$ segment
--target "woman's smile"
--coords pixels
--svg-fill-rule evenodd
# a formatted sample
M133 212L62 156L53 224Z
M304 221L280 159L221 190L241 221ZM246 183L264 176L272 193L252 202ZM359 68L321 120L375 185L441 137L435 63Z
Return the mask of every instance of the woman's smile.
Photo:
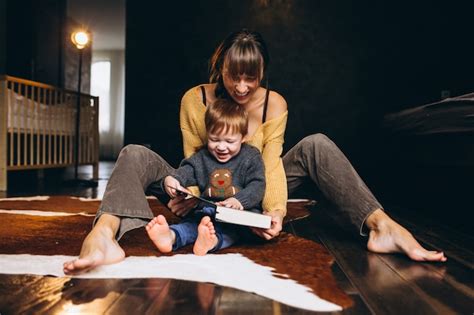
M232 97L237 103L241 103L244 102L248 99L250 95L250 91L247 91L243 93L240 93L236 91L235 90L232 96L234 97Z
M246 96L249 92L250 91L241 92L235 91L235 93L237 96L242 97Z

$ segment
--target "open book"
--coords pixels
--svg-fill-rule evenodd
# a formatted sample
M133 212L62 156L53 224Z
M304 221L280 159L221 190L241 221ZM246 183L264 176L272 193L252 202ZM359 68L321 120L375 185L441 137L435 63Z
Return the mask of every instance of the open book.
M244 210L238 210L231 208L220 206L213 202L204 198L176 188L174 187L170 187L177 191L180 194L186 195L186 198L195 198L207 204L216 209L215 217L217 221L247 226L267 229L271 227L271 216L265 215Z

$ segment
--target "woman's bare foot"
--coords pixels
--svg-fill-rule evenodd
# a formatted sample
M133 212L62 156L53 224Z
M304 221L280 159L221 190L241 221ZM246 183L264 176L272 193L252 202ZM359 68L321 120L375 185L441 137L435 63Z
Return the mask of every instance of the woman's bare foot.
M163 215L159 215L151 220L147 225L146 228L149 237L153 242L160 252L167 253L172 251L172 247L175 241L175 237L174 232L170 229L165 217Z
M193 249L194 254L201 256L205 255L210 250L214 248L217 244L218 240L216 234L215 229L210 217L206 216L201 219L200 225L199 223L198 228L198 236L195 242Z
M80 254L78 258L64 263L63 268L64 273L70 275L85 273L98 266L107 264L111 264L119 262L125 258L125 254L123 250L115 239L115 235L118 229L120 222L120 218L107 214L103 214L90 233L88 234L83 243Z
M413 260L418 261L434 261L443 262L447 260L443 252L425 250L416 240L410 232L390 218L384 211L378 209L369 216L366 223L370 230L369 240L367 244L367 247L370 251L378 253L403 253Z

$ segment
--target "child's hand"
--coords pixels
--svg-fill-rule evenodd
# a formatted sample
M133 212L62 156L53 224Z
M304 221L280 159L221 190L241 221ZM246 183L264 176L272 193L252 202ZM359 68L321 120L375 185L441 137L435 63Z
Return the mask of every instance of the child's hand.
M243 207L241 203L236 198L232 197L220 202L215 203L218 205L239 210L243 210Z
M175 198L178 194L179 193L176 189L187 191L187 189L183 188L180 184L178 180L171 176L167 176L164 180L164 185L166 193L172 198Z

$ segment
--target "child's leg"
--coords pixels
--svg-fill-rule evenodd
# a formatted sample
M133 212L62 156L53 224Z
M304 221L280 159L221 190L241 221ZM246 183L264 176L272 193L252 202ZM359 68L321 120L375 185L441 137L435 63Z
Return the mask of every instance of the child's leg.
M172 248L173 251L185 246L191 244L195 242L198 236L198 224L195 217L185 218L178 224L171 225L170 228L176 234L175 241Z
M245 227L228 224L217 223L215 226L216 233L218 240L218 242L214 248L209 251L212 252L222 249L230 247L242 238L243 234L250 232L244 228Z
M194 218L185 219L180 223L169 226L164 216L160 215L150 221L146 227L147 232L150 238L160 251L161 252L165 253L173 251L187 245L195 242L197 238L197 223Z
M171 252L173 244L174 244L176 239L176 235L174 231L170 229L165 217L163 215L159 215L151 220L146 226L146 230L150 239L151 239L160 252L165 253Z
M212 249L214 249L218 243L218 239L214 225L211 220L209 216L204 216L201 220L199 225L197 229L198 231L198 235L195 243L193 249L194 254L200 256L204 255Z

